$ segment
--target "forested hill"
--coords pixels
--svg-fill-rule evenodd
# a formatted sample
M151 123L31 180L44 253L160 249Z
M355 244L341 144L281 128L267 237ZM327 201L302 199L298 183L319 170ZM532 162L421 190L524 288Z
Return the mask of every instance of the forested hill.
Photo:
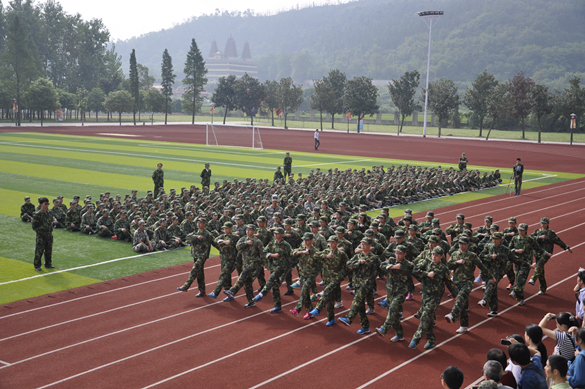
M287 11L272 15L255 15L251 12L231 14L227 12L201 16L175 27L117 43L116 48L126 65L132 48L136 49L138 62L149 67L155 76L159 76L163 50L168 47L177 73L182 71L191 38L195 38L205 58L209 55L212 40L216 39L219 50L223 50L230 35L235 39L240 56L245 42L249 42L253 59L259 61L259 77L263 80L292 76L296 82L319 78L333 68L341 69L349 77L364 75L377 79L395 79L406 71L416 69L426 74L428 28L416 12L427 10L443 10L444 14L433 27L432 42L431 78L444 77L460 82L470 82L484 69L505 81L521 70L536 81L557 88L565 87L574 74L585 76L585 2L581 0L552 1L548 0L362 0L345 4L318 6Z

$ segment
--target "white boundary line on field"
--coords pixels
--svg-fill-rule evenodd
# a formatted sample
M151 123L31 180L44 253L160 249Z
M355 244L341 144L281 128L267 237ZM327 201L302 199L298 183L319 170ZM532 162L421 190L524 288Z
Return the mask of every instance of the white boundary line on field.
M354 163L372 161L372 159L362 159L360 160L353 160L343 161L339 161L324 163L313 164L305 165L295 165L295 167L311 167L315 166L318 167L323 165L342 164Z

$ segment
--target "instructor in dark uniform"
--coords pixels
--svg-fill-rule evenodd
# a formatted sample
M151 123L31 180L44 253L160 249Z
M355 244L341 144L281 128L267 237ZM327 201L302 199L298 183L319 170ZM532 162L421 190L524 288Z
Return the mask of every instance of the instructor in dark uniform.
M515 164L513 168L513 174L515 185L515 194L513 195L520 195L521 188L522 184L522 177L524 169L524 167L522 163L520 158L517 158Z

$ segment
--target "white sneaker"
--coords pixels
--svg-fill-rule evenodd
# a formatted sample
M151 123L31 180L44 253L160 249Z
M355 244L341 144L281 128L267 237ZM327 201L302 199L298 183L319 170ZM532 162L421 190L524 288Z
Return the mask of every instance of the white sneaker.
M478 304L479 305L483 307L486 307L487 304L485 300L483 300L483 299L479 301Z
M337 302L336 302L334 306L334 309L338 309L343 307L343 302L341 301Z
M460 327L456 332L456 333L461 334L467 333L468 331L468 327Z
M370 315L374 313L374 309L375 308L371 307L367 309L366 314L366 315Z
M453 316L450 312L449 314L445 315L445 320L449 323L453 323L454 321Z

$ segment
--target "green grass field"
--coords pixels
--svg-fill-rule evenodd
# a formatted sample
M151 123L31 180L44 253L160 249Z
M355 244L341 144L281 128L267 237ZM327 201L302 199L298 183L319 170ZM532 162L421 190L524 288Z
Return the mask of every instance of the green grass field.
M35 133L2 133L0 138L0 236L0 304L1 304L190 261L189 249L184 249L139 256L132 251L130 244L61 230L55 230L53 259L56 269L38 274L32 266L35 236L29 223L20 222L19 215L24 196L30 196L33 200L41 196L52 198L62 194L67 205L75 194L84 197L89 194L95 199L103 192L124 195L136 188L141 196L152 187L151 175L159 161L165 165L165 189L186 187L200 183L199 174L205 162L210 162L213 174L211 182L247 178L272 178L275 167L282 163L284 151L212 147L202 145ZM294 153L293 172L307 174L314 168L369 168L374 165L409 164L431 166L437 165L426 162L393 160L307 153ZM464 194L408 205L416 212L497 195L506 192L506 186L478 192ZM582 177L575 174L531 171L525 175L523 188L530 188ZM391 210L391 216L401 216L404 207L396 207ZM470 166L481 171L494 169L499 167ZM504 178L511 174L511 170L500 167Z

